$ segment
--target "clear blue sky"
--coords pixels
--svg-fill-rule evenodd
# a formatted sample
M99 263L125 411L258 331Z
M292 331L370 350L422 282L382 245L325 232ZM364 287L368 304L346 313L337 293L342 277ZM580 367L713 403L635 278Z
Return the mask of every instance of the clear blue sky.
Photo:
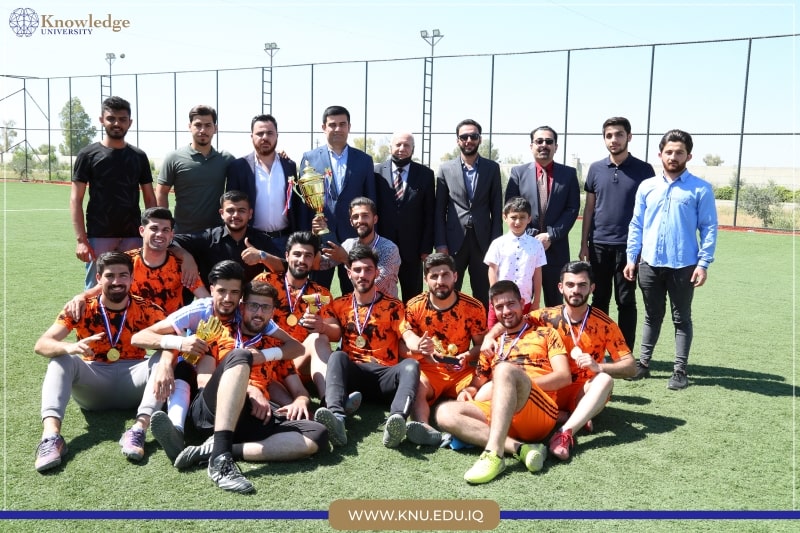
M138 73L263 66L269 64L263 43L273 41L281 48L274 58L276 66L336 61L420 57L430 54L430 47L419 37L419 30L438 28L446 36L436 47L436 56L513 52L748 37L797 33L798 2L700 2L673 3L651 2L434 2L413 0L405 2L246 2L230 0L210 2L111 1L87 3L40 1L21 4L4 1L3 21L15 7L24 6L55 18L78 19L89 15L130 20L130 27L119 32L97 29L89 36L36 35L19 39L5 24L0 30L2 49L0 73L44 77L98 75L109 72L104 53L127 54L113 64L114 75ZM731 98L730 113L708 118L701 126L717 132L707 122L721 122L719 130L737 129L741 114L742 46L724 49L707 61L729 71L730 80L702 71L707 63L669 54L663 60L671 62L668 76L656 82L674 84L677 98L692 101L692 80L699 78L703 84L719 84L719 99ZM760 120L758 128L764 131L798 131L798 110L796 105L798 61L796 39L777 65L756 56L763 68L750 81L774 86L782 97L780 109L770 108L766 97L763 110L751 110L750 120ZM581 91L612 103L595 116L590 109L570 109L571 121L585 112L589 125L578 124L578 130L592 128L601 116L616 114L613 103L629 98L614 88L626 72L626 63L583 70L601 79L573 78L571 91ZM434 98L435 131L451 127L459 117L471 116L468 89L456 99ZM418 108L421 104L421 83L415 70L412 96L416 110L398 114L413 116L413 122L393 124L390 110L370 108L370 130L378 120L377 129L420 129ZM751 165L799 166L791 138L778 142L779 161L751 156ZM538 96L523 111L530 114L531 125L547 122L558 124L564 113L543 113L552 103ZM437 69L436 87L468 88L471 82L466 71ZM654 129L668 123L683 105L678 102L660 106L654 116ZM708 151L719 151L729 161L735 157L738 140L718 138ZM348 76L326 78L333 100L348 90ZM523 141L514 138L513 145L501 144L501 155L529 156ZM571 145L587 161L602 156L602 145L593 140L597 151L579 150L580 143ZM749 154L762 154L776 145L766 138ZM285 99L275 111L284 130L287 118ZM228 148L239 156L246 147L246 139L239 139ZM14 118L18 110L0 106L0 119ZM563 103L560 81L553 89L552 101ZM434 145L433 158L453 146L443 140L440 148ZM501 128L505 113L495 109L495 129ZM684 111L689 117L679 119L691 132L693 111ZM1 78L0 96L12 92ZM535 74L527 71L524 83L537 80ZM700 114L706 102L692 102ZM198 87L183 87L181 91L197 93ZM525 99L525 91L508 97ZM302 119L299 127L308 128L308 120ZM754 92L753 104L764 93ZM485 90L475 90L483 101ZM474 118L483 114L483 103ZM250 109L241 116L253 116Z

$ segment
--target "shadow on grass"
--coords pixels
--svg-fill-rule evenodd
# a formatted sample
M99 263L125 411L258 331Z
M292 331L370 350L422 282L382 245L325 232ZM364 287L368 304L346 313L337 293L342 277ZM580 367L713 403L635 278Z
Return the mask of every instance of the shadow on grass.
M132 410L118 410L92 411L80 409L85 419L85 431L81 434L67 442L69 452L62 462L61 466L54 470L59 472L66 463L79 456L81 452L88 450L106 441L117 443L123 434L133 423ZM158 444L154 442L145 442L145 457L140 461L132 464L146 465L149 456L159 448ZM73 423L73 420L66 420L65 423Z
M793 396L792 384L786 382L786 377L779 375L720 366L696 365L691 363L690 359L688 370L690 386L703 386L710 387L717 386L732 390L759 394L772 397ZM656 379L660 378L657 374L663 372L666 380L673 373L673 363L665 361L651 361L650 369Z

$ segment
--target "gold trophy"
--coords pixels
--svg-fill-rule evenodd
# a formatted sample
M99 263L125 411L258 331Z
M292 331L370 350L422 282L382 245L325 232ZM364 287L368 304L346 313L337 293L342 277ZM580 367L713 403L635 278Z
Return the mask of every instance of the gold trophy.
M324 217L323 212L325 204L326 190L326 181L325 177L317 172L306 159L301 177L295 181L294 176L290 177L292 188L297 195L301 197L305 204L316 211L315 218ZM327 227L316 234L320 235L330 233Z
M308 305L308 311L312 314L318 314L321 309L323 305L326 305L330 303L331 299L329 296L322 295L318 293L306 295L301 296L303 300Z
M207 342L210 342L218 339L224 332L225 328L218 318L216 316L212 316L205 320L201 320L198 325L195 333L196 337ZM182 352L179 354L190 364L195 365L199 360L201 356L190 353Z
M445 349L441 340L436 337L433 337L434 349L437 354L435 358L440 361L447 364L460 365L461 361L456 356L458 353L458 347L452 343L448 344L447 348Z

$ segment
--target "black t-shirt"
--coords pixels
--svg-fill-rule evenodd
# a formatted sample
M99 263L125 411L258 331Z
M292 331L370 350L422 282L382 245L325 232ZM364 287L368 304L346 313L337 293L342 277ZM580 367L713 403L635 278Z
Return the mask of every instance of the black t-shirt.
M72 181L88 184L89 199L86 211L86 229L88 237L138 237L141 213L139 206L139 190L141 185L154 182L147 156L141 149L128 144L125 148L119 149L107 148L97 141L83 149L77 154Z

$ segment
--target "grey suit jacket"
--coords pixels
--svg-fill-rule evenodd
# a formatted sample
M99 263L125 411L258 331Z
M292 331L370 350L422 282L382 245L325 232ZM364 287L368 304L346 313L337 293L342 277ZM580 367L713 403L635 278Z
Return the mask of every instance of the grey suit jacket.
M460 157L442 163L437 173L436 182L436 196L434 242L436 247L446 246L451 255L459 251L463 243L470 217L481 250L485 254L492 240L502 235L502 189L499 165L494 161L480 157L476 160L478 167L478 176L476 188L471 203L468 197L463 175Z
M375 165L374 169L375 173L378 211L378 233L398 245L402 261L419 261L421 255L430 253L433 247L434 235L434 216L435 198L434 175L432 170L416 162L409 163L407 182L402 200L398 203L395 198L391 159Z

